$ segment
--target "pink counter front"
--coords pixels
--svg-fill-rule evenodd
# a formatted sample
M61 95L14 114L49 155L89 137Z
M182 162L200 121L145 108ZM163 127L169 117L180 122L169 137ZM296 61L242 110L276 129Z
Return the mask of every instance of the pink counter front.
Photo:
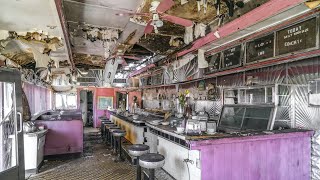
M83 151L83 124L82 120L37 120L35 121L37 126L41 125L45 125L45 129L48 129L48 134L47 132L46 139L44 149L44 155L56 155L61 154L78 153L82 153Z
M311 177L311 137L313 133L312 131L302 131L298 132L294 132L254 136L204 140L198 141L191 141L190 146L192 150L200 150L201 172L201 179L204 180L309 180Z

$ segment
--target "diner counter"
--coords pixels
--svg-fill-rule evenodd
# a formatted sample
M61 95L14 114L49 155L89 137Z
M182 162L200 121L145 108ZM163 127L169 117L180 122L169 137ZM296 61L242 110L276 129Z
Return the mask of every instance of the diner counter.
M154 120L160 120L160 118L158 117L154 117L150 116L146 117L139 117L139 121L133 120L132 116L126 117L122 115L118 114L114 112L111 112L111 116L112 115L125 121L137 126L146 126L148 127L169 135L173 136L180 139L188 141L196 141L220 139L229 138L238 138L256 136L270 135L274 135L286 133L303 132L310 132L312 131L301 129L285 129L281 130L265 131L252 132L234 133L224 133L218 132L214 134L208 134L204 133L200 135L192 135L192 136L184 134L176 133L176 128L169 125L154 125L150 123Z
M250 180L261 179L294 179L298 180L303 179L310 179L311 165L310 157L311 151L311 138L314 131L299 129L290 129L267 131L257 132L227 133L205 134L197 136L191 136L184 134L179 134L175 133L176 128L162 125L155 125L151 122L160 118L148 117L139 118L142 123L137 123L130 117L126 117L113 113L110 118L123 129L129 133L125 136L132 144L147 144L152 152L159 153L165 156L166 162L163 169L176 179L187 180L191 178L196 180L225 179L246 179ZM186 166L185 160L196 163ZM187 176L190 171L190 177Z
M192 135L192 136L184 134L179 134L175 132L176 128L168 126L160 125L153 125L147 122L146 125L149 127L162 132L176 137L184 140L191 141L197 141L218 139L229 138L237 138L246 137L257 136L270 135L274 135L286 133L303 132L310 132L309 130L299 129L285 129L281 130L265 131L253 132L233 133L224 133L218 132L214 134L208 134L204 133L200 135Z
M83 122L81 116L77 111L63 111L61 114L61 111L46 111L39 114L33 118L36 126L44 126L47 131L45 143L44 148L44 156L53 155L65 154L76 153L83 153ZM60 119L55 117L60 113Z
M125 121L135 125L138 126L146 126L146 123L154 120L160 120L161 118L150 115L146 117L142 116L138 116L140 117L136 120L131 117L133 116L129 116L127 117L123 115L119 114L117 114L117 113L113 111L109 111L110 115L112 115L121 119Z

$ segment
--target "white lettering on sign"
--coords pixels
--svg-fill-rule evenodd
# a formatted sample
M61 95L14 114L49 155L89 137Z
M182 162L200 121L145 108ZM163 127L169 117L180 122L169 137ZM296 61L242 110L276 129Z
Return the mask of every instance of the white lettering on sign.
M265 51L260 51L259 53L258 51L258 56L261 56L265 54Z
M263 47L267 45L272 43L272 40L268 40L264 42L262 42L260 43L255 45L255 48L258 48Z
M301 39L297 40L294 40L289 42L285 42L284 45L286 47L297 45L301 43L302 43L303 40Z
M283 37L284 39L291 38L291 37L299 35L305 33L309 32L309 28L307 27L304 29L302 29L302 26L297 26L299 27L290 28L292 29L287 30L287 35L286 35Z

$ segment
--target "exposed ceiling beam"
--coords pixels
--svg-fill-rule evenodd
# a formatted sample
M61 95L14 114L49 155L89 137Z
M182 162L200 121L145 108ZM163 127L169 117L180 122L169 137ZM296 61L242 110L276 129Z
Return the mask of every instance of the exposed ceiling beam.
M68 32L67 28L67 24L64 17L62 6L62 0L55 0L55 3L56 7L59 17L62 28L65 41L66 50L67 50L70 61L72 68L72 70L75 70L75 64L73 60L72 54L70 41Z

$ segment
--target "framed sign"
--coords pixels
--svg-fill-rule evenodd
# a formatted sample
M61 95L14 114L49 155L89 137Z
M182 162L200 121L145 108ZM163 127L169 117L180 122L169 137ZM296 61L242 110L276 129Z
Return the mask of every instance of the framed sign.
M221 65L221 69L226 69L238 66L242 65L241 64L242 52L241 54L242 46L240 45L233 47L229 49L223 51L223 55Z
M206 56L206 60L208 63L208 68L206 68L206 74L212 73L218 71L220 69L221 59L221 52L214 54L207 57Z
M276 55L280 55L294 52L308 49L315 48L317 45L317 21L316 17L313 18L305 21L291 26L277 32L276 34L277 38L276 42L277 46L276 51Z
M267 36L261 37L252 41L246 43L246 63L250 63L257 62L257 61L270 58L274 56L274 33L268 35Z
M105 110L109 108L113 108L113 97L110 97L98 96L98 109L101 110Z

